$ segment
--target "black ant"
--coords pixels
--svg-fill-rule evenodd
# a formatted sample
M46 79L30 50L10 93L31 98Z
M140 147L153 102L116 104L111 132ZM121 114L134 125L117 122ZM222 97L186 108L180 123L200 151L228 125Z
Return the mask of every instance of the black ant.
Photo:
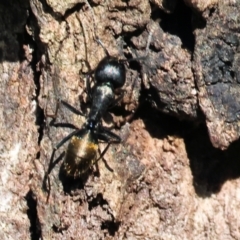
M114 93L115 89L120 88L125 84L126 76L125 64L126 60L120 60L117 58L111 56L103 45L99 38L95 35L95 40L102 46L107 56L101 60L94 72L94 78L95 82L92 95L91 93L90 80L87 81L87 92L92 101L91 107L85 123L81 129L74 127L76 130L71 133L55 146L51 159L52 161L55 151L58 149L65 143L70 140L69 144L67 148L63 165L63 171L69 176L76 178L83 174L95 163L104 156L111 143L121 143L121 138L105 127L102 126L101 118L111 105L112 107L122 96L116 99ZM56 108L55 115L50 117L56 118L57 113L60 103L75 114L83 116L83 113L63 100L58 99L58 103ZM97 158L99 140L107 143L107 145L102 153ZM152 32L151 34L150 32L146 50L148 50ZM92 9L86 0L86 3L92 12ZM96 29L95 20L93 15L94 25Z
M114 93L115 89L120 88L125 84L126 76L126 72L124 63L125 62L114 57L111 57L107 50L103 45L101 41L96 37L96 41L102 46L107 56L100 61L94 72L94 77L95 83L92 89L91 89L89 77L87 80L87 93L92 102L90 111L84 124L81 129L78 128L71 124L67 124L76 129L67 136L62 139L54 148L51 158L51 163L53 160L55 151L68 141L70 141L65 154L65 158L63 163L62 168L66 175L71 177L76 178L87 172L88 169L100 159L104 156L111 143L121 143L121 138L102 125L101 118L110 106L114 106L115 104L122 96L116 99ZM63 100L58 99L55 114L51 115L47 114L47 116L53 118L52 125L56 118L60 104L67 108L75 114L83 116L85 115L80 111ZM108 143L108 144L98 158L98 144L99 140ZM45 181L50 171L50 167L45 177Z
M63 171L69 176L76 178L85 172L104 155L111 143L121 143L121 138L106 128L102 126L101 119L103 115L112 104L113 106L118 99L115 100L114 90L123 86L126 78L126 73L124 63L113 57L108 56L99 62L94 74L95 84L93 89L92 100L92 104L85 123L81 129L77 129L64 138L62 141L55 146L54 151L61 147L64 143L70 140L66 153L64 162L63 163ZM64 101L59 99L55 115L56 115L60 103L74 113L79 115L83 115L80 111L75 108ZM108 143L108 145L101 154L99 158L97 158L98 146L98 140ZM90 84L88 80L87 87L90 92Z

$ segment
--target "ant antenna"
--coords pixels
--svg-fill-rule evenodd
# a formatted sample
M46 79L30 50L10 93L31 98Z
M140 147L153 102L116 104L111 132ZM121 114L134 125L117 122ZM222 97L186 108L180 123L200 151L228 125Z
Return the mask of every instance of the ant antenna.
M149 53L149 49L152 39L153 34L156 28L156 23L154 22L152 22L150 26L149 35L147 41L147 43L145 51L145 55L141 57L138 57L126 60L121 60L121 62L128 62L132 61L141 60L145 59L148 55ZM94 31L94 38L97 43L102 47L104 51L108 58L110 55L108 51L101 40L100 39L97 35L97 30L95 16L93 9L89 3L88 0L84 0L85 3L89 9L92 15Z
M97 43L102 47L105 53L109 58L110 56L110 55L108 51L100 39L97 35L96 32L97 34L97 30L95 16L93 9L90 5L88 1L86 0L85 1L85 3L89 9L92 15L93 22L94 28L94 38Z
M148 34L147 44L145 49L145 53L144 56L138 57L137 55L137 57L126 60L122 60L124 61L131 62L131 61L142 60L146 59L147 55L148 57L149 52L149 48L152 40L153 34L155 30L157 27L156 23L154 22L152 22L150 26L149 35Z
M151 44L153 34L156 28L157 27L155 23L154 22L150 25L150 29L148 38L146 47L145 52L145 56L146 58L149 52L150 42Z

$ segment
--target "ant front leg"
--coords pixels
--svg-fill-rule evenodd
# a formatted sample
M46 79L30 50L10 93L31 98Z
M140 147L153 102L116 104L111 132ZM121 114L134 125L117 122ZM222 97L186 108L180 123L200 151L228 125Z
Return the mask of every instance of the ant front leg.
M52 121L50 122L50 126L55 126L68 127L76 129L78 128L74 125L69 123L66 124L56 123L55 123L58 113L58 111L60 107L61 104L63 106L72 112L77 115L84 116L84 114L79 110L68 103L66 101L62 100L59 98L57 101L55 112L54 114L49 114L45 113L46 117L48 117L52 118Z
M61 104L65 107L72 112L77 115L84 116L84 114L79 110L68 103L67 102L60 99L59 100L60 104Z

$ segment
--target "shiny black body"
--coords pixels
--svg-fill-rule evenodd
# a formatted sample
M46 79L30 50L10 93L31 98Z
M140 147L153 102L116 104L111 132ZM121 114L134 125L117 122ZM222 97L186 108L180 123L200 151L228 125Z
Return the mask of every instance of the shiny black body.
M124 85L126 77L126 73L124 63L116 58L108 56L107 56L101 60L98 65L95 71L94 77L98 85L99 84L103 83L107 83L111 84L114 89L122 87Z
M65 142L70 141L66 152L63 164L63 169L66 175L76 178L85 172L104 155L107 149L111 143L120 143L121 138L106 128L102 126L101 118L111 105L115 104L115 97L114 90L123 86L124 85L126 76L124 64L117 59L109 56L107 56L100 62L95 71L94 76L95 83L92 90L90 88L90 82L87 83L88 91L92 91L91 95L92 103L91 108L85 123L81 129L77 129L66 137L56 146L54 151L62 146ZM76 114L83 115L80 111L76 109L64 101L60 100L58 102ZM108 143L108 144L104 151L101 153L99 158L97 157L99 140Z
M112 57L106 57L101 60L96 69L94 74L94 78L96 82L93 90L92 103L91 109L89 114L88 119L98 122L103 115L107 110L111 104L113 104L115 98L114 89L122 87L125 83L126 75L125 68L124 64L117 59Z
M96 85L96 86L93 93L92 104L88 117L88 119L98 122L114 100L115 96L114 93L113 88L106 83L104 83L100 85Z

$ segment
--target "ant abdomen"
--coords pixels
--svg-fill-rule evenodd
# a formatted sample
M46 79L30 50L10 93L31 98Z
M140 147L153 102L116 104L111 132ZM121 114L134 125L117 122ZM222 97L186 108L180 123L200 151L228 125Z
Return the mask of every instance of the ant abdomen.
M126 77L126 72L124 63L118 59L110 56L107 56L101 60L98 65L95 71L95 82L96 80L97 84L106 83L112 84L112 85L114 89L122 87L125 83Z
M96 162L98 149L98 141L92 130L84 128L83 127L82 132L81 132L77 135L72 137L70 141L66 152L65 159L63 165L63 169L66 174L74 178L78 178L79 176L83 174Z

